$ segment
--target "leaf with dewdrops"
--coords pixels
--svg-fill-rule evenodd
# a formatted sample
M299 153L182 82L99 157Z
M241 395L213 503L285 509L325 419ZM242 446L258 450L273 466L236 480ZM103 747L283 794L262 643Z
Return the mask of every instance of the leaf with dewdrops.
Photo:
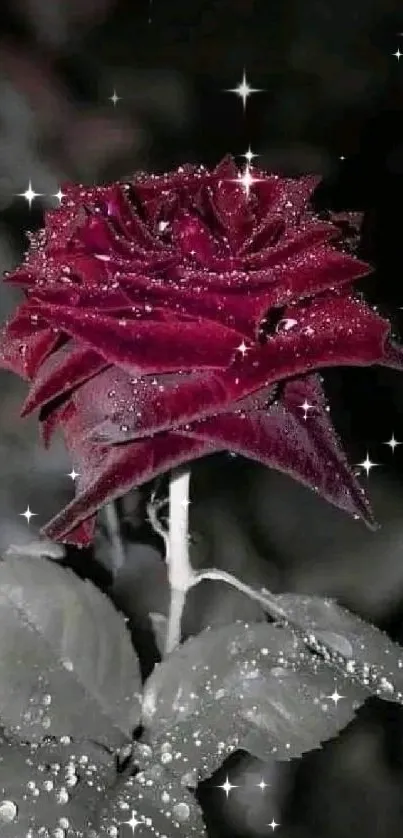
M88 581L83 581L72 572L40 557L34 563L30 558L9 556L0 562L0 658L2 669L0 684L0 717L5 728L27 742L38 742L45 736L71 736L75 739L92 739L112 748L117 748L130 739L132 730L138 723L141 711L141 681L139 667L123 618L104 594Z
M198 636L187 641L155 668L146 685L143 706L143 724L147 727L151 746L161 762L169 762L170 771L178 775L195 768L200 779L212 774L231 752L241 748L263 759L287 760L318 747L346 726L367 695L363 689L341 676L336 680L333 671L290 629L267 623L245 624L239 622L217 629L208 629Z
M157 763L146 771L142 771L118 784L114 799L106 804L104 808L91 823L89 838L128 838L134 834L138 838L204 838L207 834L201 809L193 794L162 766Z
M295 594L282 594L275 597L276 603L281 610L288 625L298 629L310 648L322 656L325 661L373 694L383 699L403 704L403 648L391 640L387 634L341 607L333 600Z
M89 819L115 778L115 762L113 756L105 749L92 742L74 742L68 737L62 737L58 740L48 740L39 745L23 743L13 737L0 737L0 833L12 838L47 836L58 838L81 838L85 833Z

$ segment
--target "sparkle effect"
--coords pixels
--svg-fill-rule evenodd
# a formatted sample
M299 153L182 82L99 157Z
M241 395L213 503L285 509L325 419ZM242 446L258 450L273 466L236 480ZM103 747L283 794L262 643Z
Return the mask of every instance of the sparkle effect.
M388 445L391 449L393 453L395 449L398 445L402 444L401 442L395 439L394 434L393 432L391 438L392 439L382 444Z
M59 202L59 204L60 204L63 198L64 196L65 198L65 192L64 194L59 186L59 189L57 193L54 193L53 192L52 197L56 198Z
M367 477L369 474L370 470L374 467L378 466L380 464L371 461L369 455L367 451L366 458L366 459L360 463L356 464L360 467L366 471Z
M266 788L267 788L269 784L266 783L263 777L257 785L263 792Z
M251 186L260 179L254 177L251 173L250 167L251 166L247 165L244 170L242 174L239 175L238 180L242 185L245 190L247 197L249 197L250 191Z
M141 821L137 820L135 816L135 812L133 810L131 816L130 820L123 822L125 824L129 826L132 830L133 834L137 826L141 824Z
M337 688L336 687L334 691L331 695L328 696L334 703L336 707L338 703L344 696L340 695L337 690Z
M28 203L30 209L31 209L32 203L35 198L43 196L43 193L37 193L33 190L31 181L30 179L27 189L21 193L17 193L17 197L23 197Z
M74 468L73 468L71 472L66 476L70 477L73 481L77 480L75 479L80 476L79 473L76 472Z
M121 100L121 99L120 95L119 97L115 89L114 90L112 96L109 97L109 100L112 102L114 107L116 107L117 102Z
M262 89L252 88L249 84L246 77L246 72L244 68L242 81L235 88L227 89L226 92L231 92L236 94L242 99L244 112L246 108L246 103L248 98L251 94L259 92L263 92Z
M276 820L272 819L271 823L267 825L272 829L273 833L274 831L280 824L274 821Z
M313 409L314 405L312 405L305 399L303 403L299 406L304 412L304 420L306 420L310 409Z
M248 165L250 165L253 159L259 156L259 155L253 152L252 152L250 145L248 149L244 154L240 155L246 159Z
M30 509L29 504L26 509L25 512L21 513L20 514L21 517L25 517L28 524L30 524L30 522L31 518L37 515L37 513L32 513L32 511Z
M238 351L244 356L248 350L248 348L244 341L242 341L240 345L237 347L237 351Z
M232 789L237 788L237 786L231 784L227 775L225 783L217 787L224 790L227 798L228 799L229 794Z
M397 59L399 61L403 54L403 53L400 52L399 47L398 50L394 53L393 54Z

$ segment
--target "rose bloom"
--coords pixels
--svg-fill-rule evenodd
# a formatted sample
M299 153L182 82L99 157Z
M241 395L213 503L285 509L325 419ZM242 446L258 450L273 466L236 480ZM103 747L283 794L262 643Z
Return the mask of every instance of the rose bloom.
M177 465L218 451L231 451L287 473L344 510L371 522L369 505L341 450L328 414L318 369L340 365L384 365L402 368L402 351L391 341L390 324L355 295L353 282L369 272L368 266L337 246L338 227L315 216L308 203L317 178L283 178L250 167L253 182L245 183L232 159L227 157L212 171L187 165L164 175L139 174L124 182L92 187L65 184L60 207L46 213L45 229L34 236L24 263L4 280L23 287L25 299L3 331L0 364L32 382L22 415L38 409L43 439L47 445L54 429L61 427L77 474L75 499L43 529L48 538L79 544L91 542L97 510L104 504Z

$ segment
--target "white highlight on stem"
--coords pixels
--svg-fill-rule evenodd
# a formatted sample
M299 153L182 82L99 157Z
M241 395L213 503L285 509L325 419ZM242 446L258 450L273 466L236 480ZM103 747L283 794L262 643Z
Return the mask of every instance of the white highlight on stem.
M104 517L109 540L111 545L112 557L112 565L115 574L125 565L125 553L121 537L120 528L120 524L115 503L113 500L105 505L104 510Z
M262 608L275 619L285 619L286 615L276 602L276 597L265 588L257 591L226 571L213 568L195 572L191 565L189 555L189 519L188 510L189 504L190 468L180 467L171 471L169 487L169 528L167 532L158 519L158 511L166 502L156 500L154 492L147 508L149 520L153 528L164 540L170 592L170 601L165 644L165 655L169 654L179 645L181 637L181 623L187 592L203 580L220 581L233 587L261 604Z
M190 468L176 468L171 473L169 487L169 527L167 543L167 557L168 577L170 588L170 605L168 619L165 653L169 654L180 643L181 633L181 621L187 593L194 582L195 574L190 564L188 530L188 517L190 474Z

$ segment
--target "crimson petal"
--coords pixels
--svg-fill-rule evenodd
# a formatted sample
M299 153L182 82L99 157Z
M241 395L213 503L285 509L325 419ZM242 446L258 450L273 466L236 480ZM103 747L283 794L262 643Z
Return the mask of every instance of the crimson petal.
M211 321L204 321L200 324L194 321L174 320L159 322L148 320L127 320L123 323L105 315L42 303L37 311L51 323L67 332L101 354L110 363L114 363L133 374L187 370L198 368L213 369L227 366L230 362L235 350L242 340L242 335L234 330L226 328Z
M0 365L5 368L28 380L34 377L42 361L52 350L60 340L60 335L48 325L40 313L36 317L28 304L24 303L20 307L15 316L3 329L0 344Z
M326 412L326 403L318 376L307 376L286 384L279 402L270 406L267 412L260 410L241 415L226 414L193 424L186 432L192 438L208 441L283 472L316 491L329 502L352 515L361 517L371 528L374 524L368 501L363 490L352 473L340 447L339 441ZM305 400L312 406L305 420L302 406Z
M266 346L252 347L243 358L217 373L193 373L188 375L141 377L131 381L122 371L108 370L82 387L75 398L78 409L86 419L86 432L90 431L92 438L113 444L135 439L168 429L180 428L185 424L213 414L225 412L231 403L237 409L240 400L270 385L297 374L306 374L310 369L349 363L363 364L388 363L383 341L390 325L368 308L350 298L335 297L327 300L317 300L297 315L300 319L293 331L270 338ZM115 399L105 398L107 393L119 396ZM316 316L321 328L316 330L315 323ZM356 330L351 328L354 318L357 322Z
M43 406L48 402L69 392L79 384L85 382L108 366L104 359L93 350L81 347L73 347L68 343L46 359L40 368L21 411L21 416L26 416L34 410Z
M240 181L238 170L232 158L228 155L216 168L209 189L209 198L214 215L227 236L232 248L235 252L250 232L253 222L253 215L245 188Z
M218 246L209 230L197 216L188 212L180 212L176 217L172 225L172 233L173 241L185 256L191 256L197 260L200 264L208 266L213 258L218 255Z
M71 532L77 544L77 527L84 521L88 521L105 504L123 495L135 486L150 480L159 474L188 461L197 459L220 449L208 442L190 439L184 436L167 433L158 435L151 440L110 448L100 462L99 472L93 478L89 486L82 492L63 510L43 528L42 533L49 538L59 541L69 542Z

